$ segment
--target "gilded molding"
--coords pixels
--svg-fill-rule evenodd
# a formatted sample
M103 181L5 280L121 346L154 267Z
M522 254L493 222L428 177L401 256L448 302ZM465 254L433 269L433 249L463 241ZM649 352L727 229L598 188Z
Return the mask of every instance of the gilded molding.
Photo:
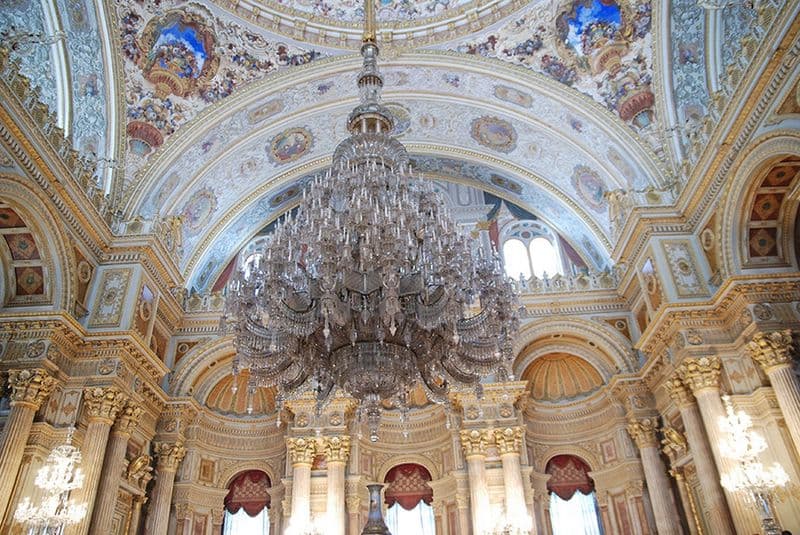
M116 419L121 410L127 405L128 397L115 387L90 387L84 390L84 402L90 422L99 421L111 425Z
M328 463L335 462L346 463L350 454L350 437L346 435L341 436L325 437L322 440L322 451L323 451Z
M689 358L685 358L678 369L678 373L685 384L696 394L701 391L707 389L718 389L721 370L721 362L719 356L710 356L712 357Z
M665 382L665 386L671 398L680 409L691 406L695 402L692 394L690 391L680 378L679 374L675 374Z
M793 359L793 333L791 329L784 329L786 330L774 331L768 333L760 332L756 333L746 347L750 357L762 367L766 373L768 373L778 367L790 365Z
M291 437L286 439L288 457L291 459L292 466L305 465L311 465L317 452L318 445L316 440L312 438L296 437Z
M516 426L494 430L494 440L500 455L513 454L520 454L524 432L522 426Z
M172 472L176 472L179 464L185 456L187 451L182 441L178 441L173 443L169 442L155 442L152 449L157 457L157 465L159 472L165 471Z
M657 448L659 444L656 436L657 422L655 418L649 417L638 419L633 418L629 419L627 427L628 432L635 443L640 450L646 448Z
M487 448L493 437L493 433L487 430L471 429L465 429L460 431L460 438L461 444L465 457L480 456L485 456L487 452Z
M124 407L118 415L112 431L118 434L130 436L139 424L144 411L140 405L132 400L128 400Z

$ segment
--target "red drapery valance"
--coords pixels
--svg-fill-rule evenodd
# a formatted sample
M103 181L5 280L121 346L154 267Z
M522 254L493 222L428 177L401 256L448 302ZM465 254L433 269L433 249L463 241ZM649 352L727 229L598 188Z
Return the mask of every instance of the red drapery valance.
M390 507L395 503L399 503L405 510L412 510L421 500L430 505L433 498L433 491L428 483L432 479L428 470L421 465L408 463L395 466L387 473L384 481L388 484L385 494L385 503Z
M552 458L548 463L545 472L551 475L547 483L547 487L549 491L554 493L564 500L569 500L577 490L584 494L590 494L594 489L594 482L589 475L590 468L581 458L571 455L559 455Z
M240 474L233 480L229 486L229 491L224 501L225 508L232 514L236 514L242 507L251 518L257 515L270 504L270 497L268 490L271 485L269 478L266 473L258 470L250 470Z

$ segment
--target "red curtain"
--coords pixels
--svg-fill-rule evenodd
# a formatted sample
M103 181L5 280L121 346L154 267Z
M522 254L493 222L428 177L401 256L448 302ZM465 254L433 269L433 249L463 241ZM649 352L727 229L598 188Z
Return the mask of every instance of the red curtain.
M236 514L242 507L251 518L257 515L270 504L270 496L267 489L269 489L271 485L269 478L266 473L258 470L250 470L240 474L233 480L229 486L229 491L224 501L225 508L232 514Z
M589 475L590 468L581 458L571 455L559 455L552 458L548 463L545 472L551 475L548 481L547 486L548 490L554 493L564 500L569 500L577 490L584 494L590 494L594 489L594 482Z
M421 500L430 505L433 498L433 489L427 484L432 479L428 470L421 465L408 463L395 466L386 474L385 481L388 485L384 495L386 504L390 507L395 503L399 503L405 510L412 510Z

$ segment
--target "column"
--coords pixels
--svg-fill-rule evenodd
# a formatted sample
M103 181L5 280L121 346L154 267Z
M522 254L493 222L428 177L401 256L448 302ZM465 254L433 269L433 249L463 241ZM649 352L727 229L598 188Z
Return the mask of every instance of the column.
M488 431L474 429L470 430L461 430L460 437L467 465L470 495L470 505L472 520L472 535L482 535L492 527L493 521L490 508L485 462L487 445L490 437Z
M348 529L347 531L348 535L360 535L360 521L359 516L361 508L361 498L356 494L351 494L346 497L346 505L348 517Z
M224 520L225 509L213 509L211 512L211 520L212 524L211 531L211 535L222 535L222 528ZM270 529L270 533L277 533L277 531L273 531L274 527L271 521ZM272 520L272 515L270 515L270 520Z
M776 397L794 445L798 460L800 460L800 384L792 368L792 356L793 344L792 333L789 329L767 333L757 333L747 347L752 359L760 365L769 379Z
M82 488L75 491L75 497L76 503L86 502L87 506L87 512L85 518L70 532L79 535L86 535L89 531L99 484L111 427L119 413L128 401L126 397L117 387L91 387L84 390L83 402L88 423L81 447L82 460L81 467L84 473L84 483ZM116 493L113 498L115 501Z
M293 474L292 479L292 490L291 513L288 531L292 532L310 527L310 498L311 468L316 452L316 443L314 439L306 438L287 438L287 454L292 463Z
M506 520L511 522L513 526L529 531L533 528L532 523L529 517L525 500L525 490L522 477L520 457L520 451L522 444L523 428L518 426L495 430L494 438L500 455L502 465L504 486Z
M187 535L191 527L192 510L190 505L186 503L177 503L175 507L176 526L175 535Z
M721 363L718 356L711 357L689 358L684 359L677 371L684 384L691 390L695 397L719 475L726 473L730 470L731 462L721 455L719 445L723 438L719 425L719 420L727 414L720 398L719 379L721 368ZM760 531L760 522L754 511L744 505L731 493L723 489L733 521L738 533L755 533Z
M326 533L333 535L345 535L345 469L350 451L350 436L325 437L323 446L327 461L327 482Z
M162 442L154 443L154 452L157 457L156 481L151 496L152 503L148 511L145 533L156 535L166 534L169 520L170 507L175 476L179 465L186 453L186 449L181 441L174 443Z
M138 424L143 412L142 408L129 401L119 415L112 429L101 473L99 487L90 529L90 535L104 535L110 533L114 514L121 477L125 466L125 458L128 442L133 431Z
M11 389L10 403L11 409L3 430L0 447L0 525L3 525L6 517L5 513L15 484L35 414L56 386L56 380L43 369L27 369L25 370L10 370L8 382Z
M678 534L683 533L677 520L679 518L664 464L659 453L659 443L656 437L656 418L642 418L638 419L630 418L628 425L628 431L639 449L650 498L657 528L659 535Z
M708 526L712 533L722 535L735 534L735 529L720 481L720 477L715 464L713 454L704 430L701 416L693 397L679 378L674 377L666 382L666 386L672 399L679 409L684 426L686 438L696 469L708 517Z

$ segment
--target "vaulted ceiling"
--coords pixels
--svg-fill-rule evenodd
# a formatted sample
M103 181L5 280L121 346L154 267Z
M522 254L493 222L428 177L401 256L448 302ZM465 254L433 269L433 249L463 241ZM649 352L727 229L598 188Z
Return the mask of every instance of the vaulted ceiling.
M206 290L235 253L265 225L296 204L303 182L328 166L335 145L346 136L345 118L358 98L353 79L361 64L357 54L363 6L354 0L208 2L51 0L50 10L31 0L12 0L0 13L0 30L23 67L81 150L97 153L103 187L123 205L122 221L182 216L183 244L180 265L189 287ZM396 132L420 169L432 178L468 185L512 202L558 229L595 269L609 266L614 242L605 193L616 190L661 192L651 203L670 204L685 133L675 126L698 120L708 103L707 69L735 61L738 38L749 15L744 8L727 9L714 29L732 46L723 53L716 39L706 43L702 11L693 0L664 4L650 1L578 0L524 2L517 0L382 0L379 15L386 102L397 118Z

